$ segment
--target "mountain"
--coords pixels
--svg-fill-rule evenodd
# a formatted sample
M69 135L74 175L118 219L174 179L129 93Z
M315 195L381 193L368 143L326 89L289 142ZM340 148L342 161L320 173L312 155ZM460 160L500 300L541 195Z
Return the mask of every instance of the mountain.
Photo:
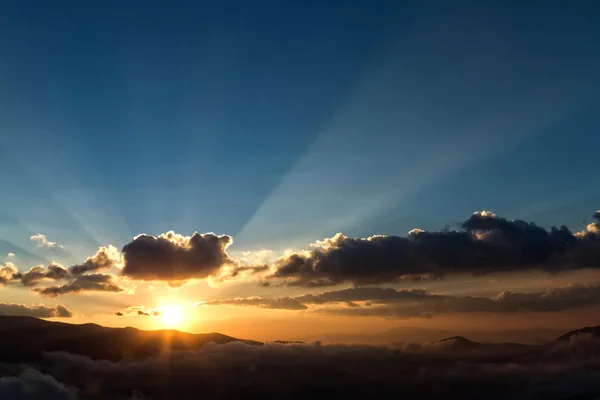
M217 333L199 334L186 333L174 330L145 331L130 327L124 328L112 328L104 327L94 324L83 324L79 325L49 321L28 317L0 316L0 362L20 362L37 360L41 358L43 352L54 351L64 351L87 356L93 359L102 359L117 361L123 359L138 359L152 356L166 351L179 350L194 350L209 342L220 344L236 341L240 341L255 345L263 345L259 342L242 340Z
M448 345L452 347L464 349L465 348L476 348L482 345L481 344L470 340L464 337L460 336L455 336L439 340L437 343L445 345Z
M565 330L549 329L498 330L496 331L485 331L481 330L462 332L451 330L432 329L426 328L400 326L395 328L380 332L374 333L326 333L305 337L299 339L307 342L319 340L325 343L365 344L380 345L396 345L408 342L430 343L454 336L467 336L471 339L477 342L493 343L498 342L504 343L508 342L530 344L538 344L552 342L558 335L563 334Z
M565 334L558 337L557 340L560 341L568 340L573 336L584 334L590 335L594 337L600 337L600 326L596 326L592 327L587 327L571 331Z

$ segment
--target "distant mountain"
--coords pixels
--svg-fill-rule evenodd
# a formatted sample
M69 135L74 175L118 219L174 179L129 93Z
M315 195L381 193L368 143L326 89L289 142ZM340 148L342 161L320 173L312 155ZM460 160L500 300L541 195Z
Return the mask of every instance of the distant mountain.
M84 355L94 359L104 359L114 361L125 359L138 359L156 355L166 351L179 350L191 350L199 348L206 343L213 342L220 344L236 341L240 341L255 345L263 345L259 342L242 340L217 333L199 334L186 333L174 330L145 331L130 327L124 328L112 328L104 327L94 324L85 324L79 325L47 321L29 317L0 316L0 362L20 362L37 360L41 358L43 352L54 351L64 351Z
M449 345L453 347L460 348L475 348L481 346L481 344L470 340L464 337L460 336L455 336L439 340L437 343Z
M325 343L343 343L350 344L354 343L378 345L397 345L403 342L410 342L429 343L456 336L467 336L476 342L495 343L499 342L504 343L508 342L530 344L538 344L551 342L565 330L549 329L503 330L491 331L459 331L400 326L392 329L376 333L325 333L316 335L312 335L299 339L307 342L319 340Z
M558 337L557 340L560 341L568 340L573 336L582 334L586 334L590 335L594 337L600 337L600 326L595 326L593 327L587 327L571 331L565 334Z

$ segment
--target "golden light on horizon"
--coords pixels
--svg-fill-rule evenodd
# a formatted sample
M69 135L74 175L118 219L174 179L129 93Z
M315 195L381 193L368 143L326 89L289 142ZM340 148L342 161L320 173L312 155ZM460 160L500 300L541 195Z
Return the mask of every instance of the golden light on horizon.
M176 306L163 306L159 308L161 313L161 317L163 325L170 328L174 328L180 326L184 319L184 315L182 307Z

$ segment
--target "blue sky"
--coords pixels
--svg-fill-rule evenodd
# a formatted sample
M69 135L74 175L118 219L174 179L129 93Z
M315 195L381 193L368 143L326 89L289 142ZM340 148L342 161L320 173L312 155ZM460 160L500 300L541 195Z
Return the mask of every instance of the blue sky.
M405 234L411 228L437 229L460 222L476 210L489 209L505 217L530 219L543 225L566 224L577 230L599 206L600 190L595 184L600 140L600 46L600 9L593 1L557 2L443 2L351 1L253 2L38 2L4 1L0 6L0 197L0 253L14 252L27 262L56 257L35 247L28 237L41 232L67 249L62 256L75 263L100 244L122 245L139 233L157 234L170 230L185 234L210 231L234 235L236 250L301 246L340 231L348 235Z

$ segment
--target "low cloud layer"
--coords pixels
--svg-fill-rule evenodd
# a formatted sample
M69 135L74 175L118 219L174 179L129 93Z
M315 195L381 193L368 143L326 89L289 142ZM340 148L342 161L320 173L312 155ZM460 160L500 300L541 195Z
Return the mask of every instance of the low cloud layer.
M196 304L207 306L219 306L223 305L228 306L234 306L247 307L247 306L271 309L300 310L304 310L309 308L294 298L288 297L273 298L261 297L250 297L248 298L219 299L202 302Z
M486 273L500 271L521 271L525 269L538 269L552 272L573 269L600 267L600 211L593 214L596 222L589 224L583 232L573 233L565 226L548 230L531 223L520 220L511 221L485 211L475 213L461 225L462 230L431 232L414 229L405 237L379 235L364 239L349 238L341 234L315 243L312 250L294 253L278 261L270 278L280 278L288 285L313 287L333 285L349 281L356 285L377 284L396 281L404 276L429 274L435 276L453 273Z
M126 290L117 283L115 276L108 274L97 273L99 274L94 274L82 275L63 285L59 285L32 289L35 291L44 296L55 297L61 295L72 293L78 293L84 291L107 292L122 292Z
M0 303L0 315L7 316L23 316L39 318L51 318L56 317L67 318L72 317L73 313L66 307L62 305L57 305L53 307L50 307L42 305L36 305L30 306L22 304L8 303Z
M454 296L435 294L422 289L399 289L368 287L351 288L337 291L324 292L316 295L308 294L302 296L273 298L263 297L220 299L196 303L201 306L228 306L269 308L273 309L304 310L313 304L315 312L352 316L375 316L392 318L431 317L438 314L483 312L496 313L540 312L559 311L589 306L600 305L600 285L588 284L570 284L541 292L525 293L505 291L493 297Z
M428 345L408 344L395 348L354 345L284 344L272 343L257 347L238 342L219 345L210 342L198 350L167 352L162 356L142 360L98 361L79 355L61 352L47 353L35 379L50 375L52 385L60 390L75 386L81 398L103 398L130 399L133 392L137 398L167 399L196 399L201 392L203 398L281 398L292 399L315 398L342 398L349 399L384 398L400 393L406 398L459 399L542 399L593 398L600 394L600 344L597 339L581 336L568 341L542 346L519 347L499 345L467 346L460 340L451 340ZM24 380L19 368L27 367L11 366L11 373Z
M58 382L51 376L41 373L35 369L27 368L16 377L6 376L0 378L0 398L14 400L31 400L35 399L44 400L75 400L77 392L74 388L69 388Z
M176 281L196 278L201 279L216 273L223 266L230 262L225 250L232 242L232 237L225 235L216 235L212 233L200 234L196 232L191 236L182 236L171 231L155 237L148 235L139 235L131 242L125 245L122 250L124 260L123 275L134 279Z

